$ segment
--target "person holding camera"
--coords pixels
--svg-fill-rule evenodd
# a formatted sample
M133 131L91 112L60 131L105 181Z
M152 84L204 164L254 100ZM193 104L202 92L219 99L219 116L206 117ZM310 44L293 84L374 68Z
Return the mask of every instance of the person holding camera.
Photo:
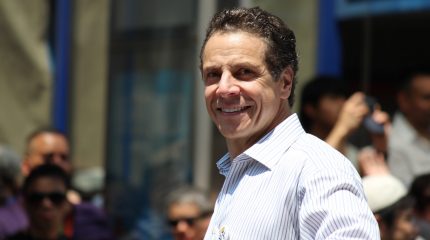
M354 166L358 169L358 165L357 158L358 148L349 142L349 138L360 126L369 112L368 106L366 105L365 96L362 92L357 92L349 96L344 85L340 79L332 76L316 76L306 83L302 91L301 97L300 120L305 130L323 140L343 154L352 162Z

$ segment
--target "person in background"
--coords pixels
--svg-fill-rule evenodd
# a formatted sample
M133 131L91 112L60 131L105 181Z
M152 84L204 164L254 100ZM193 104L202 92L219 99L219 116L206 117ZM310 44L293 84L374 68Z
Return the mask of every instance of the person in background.
M22 189L24 204L30 223L28 229L12 236L8 239L12 240L41 239L51 240L62 239L71 239L68 232L70 227L66 225L66 218L72 210L72 204L67 201L66 194L69 187L69 179L67 174L59 167L55 165L43 164L31 171L25 180Z
M397 94L398 111L394 114L392 130L389 140L388 159L388 163L392 174L398 177L408 187L414 178L420 175L430 172L430 68L420 67L413 68L403 79L403 81L399 86L399 90Z
M27 141L25 155L24 159L22 163L22 171L25 176L29 174L32 169L42 164L47 163L55 164L61 167L67 174L71 175L73 170L71 161L70 156L70 146L69 141L65 134L53 128L44 128L38 129L32 133L28 136Z
M24 210L22 209L19 196L19 189L21 174L21 168L20 170L21 162L20 157L12 150L4 146L0 145L0 239L4 239L8 236L26 228L28 225L28 221Z
M114 239L113 235L104 213L93 207L89 208L86 206L76 205L67 200L67 192L70 187L70 179L68 174L60 166L53 164L42 164L32 170L25 180L22 189L25 209L29 219L30 225L27 230L14 235L9 239L75 239L98 240L105 240Z
M418 228L415 224L413 216L413 207L415 202L413 197L407 195L407 189L397 178L389 174L383 174L381 175L368 175L363 178L363 187L370 207L374 214L379 226L382 240L405 240L422 239L418 234Z
M416 177L413 181L409 189L409 194L415 198L416 202L414 208L414 213L416 222L419 228L420 234L422 236L426 239L430 239L430 172Z
M196 188L188 186L183 186L170 193L167 198L167 214L168 222L170 226L175 240L202 240L207 229L213 210L213 204L204 192Z
M210 22L200 55L202 73L207 111L226 141L228 153L216 163L220 171L226 178L219 194L205 239L343 239L380 239L378 225L365 199L360 177L348 159L326 143L314 136L305 133L296 114L292 112L294 97L295 78L298 68L298 64L294 34L281 19L257 7L226 9L216 14Z
M32 133L27 140L27 144L26 155L22 164L23 175L28 175L35 168L41 165L46 164L56 165L62 169L71 177L73 172L72 162L70 156L70 145L67 136L54 128L41 128ZM110 239L112 232L106 215L103 210L88 202L82 202L81 197L78 192L71 188L68 188L67 195L68 201L73 204L73 209L67 219L73 222L73 234L79 239ZM91 232L94 232L96 238L89 238L92 236Z
M354 166L358 169L357 156L358 148L349 142L348 138L359 128L369 111L365 101L365 96L362 92L357 92L348 97L346 88L340 79L332 76L317 76L307 82L302 91L301 98L300 114L299 118L305 130L325 141L350 159Z

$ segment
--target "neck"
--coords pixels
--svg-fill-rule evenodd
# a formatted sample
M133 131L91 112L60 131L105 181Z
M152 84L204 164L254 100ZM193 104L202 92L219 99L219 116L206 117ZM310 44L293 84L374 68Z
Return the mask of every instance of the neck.
M38 239L55 240L60 236L61 230L60 232L60 227L54 227L47 229L42 229L33 225L31 226L30 227L30 232L31 236Z

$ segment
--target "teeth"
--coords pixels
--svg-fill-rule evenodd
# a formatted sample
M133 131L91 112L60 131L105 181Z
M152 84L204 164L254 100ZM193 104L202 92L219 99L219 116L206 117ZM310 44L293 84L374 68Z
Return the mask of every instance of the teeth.
M222 108L222 111L228 113L238 112L243 110L244 109L246 108L244 107L238 107L236 108L229 108L231 109Z

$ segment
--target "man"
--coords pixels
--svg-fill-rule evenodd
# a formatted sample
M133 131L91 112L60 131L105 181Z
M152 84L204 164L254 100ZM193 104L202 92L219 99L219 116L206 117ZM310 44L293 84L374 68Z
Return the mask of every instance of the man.
M416 222L413 216L413 207L415 202L413 197L407 196L407 190L403 184L396 178L387 172L372 175L368 175L363 178L363 187L370 207L374 214L379 226L381 238L383 240L389 240L418 239L418 229L414 222Z
M307 82L302 91L301 97L300 120L305 130L325 141L350 159L354 166L358 169L358 165L357 158L358 148L350 143L348 138L359 128L369 111L365 101L365 95L360 92L355 92L349 99L345 88L340 80L334 77L328 76L317 76Z
M69 175L59 166L52 164L42 164L32 170L29 175L25 180L22 191L23 193L24 205L28 215L30 224L29 229L14 236L10 239L75 239L104 240L113 239L112 233L108 226L106 216L96 208L90 208L85 205L75 205L68 201L66 194L70 186Z
M241 8L221 11L211 20L201 52L201 68L205 89L205 97L207 109L213 121L226 139L228 152L217 164L220 172L227 177L217 199L214 212L205 239L353 239L379 239L378 227L365 199L359 175L349 161L341 154L319 139L305 133L296 115L292 113L295 77L298 68L294 34L280 19L258 8L245 9Z
M72 239L66 237L67 228L64 223L67 215L72 211L72 205L66 200L66 193L69 186L68 176L62 169L55 165L48 165L44 164L34 169L25 180L22 192L23 192L24 206L30 222L28 229L13 236L9 239Z
M37 130L30 135L27 140L27 147L24 160L22 164L22 170L24 175L28 175L31 170L36 167L42 164L46 163L50 163L55 164L61 167L65 171L70 175L72 171L72 165L70 159L70 151L69 142L66 136L61 132L57 130L49 128L43 128Z
M389 140L388 161L390 169L393 175L397 176L402 182L408 186L416 176L430 172L430 68L426 69L420 69L412 70L408 77L404 77L404 83L400 85L400 89L397 95L398 111L394 116L391 134Z
M205 193L196 188L188 187L182 187L169 194L167 201L167 212L168 222L171 228L175 240L199 240L203 239L209 223L213 210L213 205L205 194Z
M22 164L22 170L24 175L28 175L36 168L43 164L56 165L66 172L69 177L71 177L72 171L72 163L70 157L70 146L67 137L61 132L51 128L42 128L37 130L28 137L27 142L27 148L26 155ZM89 203L81 202L81 198L77 192L70 188L67 188L67 200L73 204L73 209L68 217L72 223L73 229L72 235L79 239L83 237L87 239L96 239L100 236L106 236L110 237L111 231L106 215L102 210ZM87 232L93 232L98 235L93 236ZM106 237L102 239L110 239Z
M24 176L28 175L32 169L42 164L54 164L62 168L67 174L71 176L73 170L70 155L70 146L69 141L65 134L53 128L39 128L28 136L24 160L22 163L22 172ZM70 189L67 194L69 201L76 204L82 201L78 192L72 189Z
M409 194L416 199L415 203L414 208L415 221L419 228L420 235L426 239L430 239L430 173L429 173L418 176L412 182L409 190Z

